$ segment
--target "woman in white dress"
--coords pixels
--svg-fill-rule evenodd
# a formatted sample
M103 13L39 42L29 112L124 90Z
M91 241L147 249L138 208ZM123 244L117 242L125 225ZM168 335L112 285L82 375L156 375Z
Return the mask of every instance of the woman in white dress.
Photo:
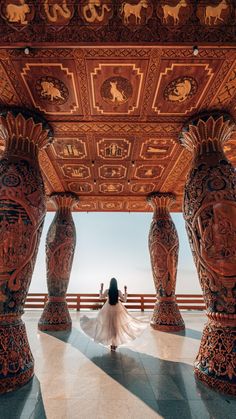
M109 289L107 289L103 294L101 288L100 295L101 299L107 298L107 300L99 312L97 318L90 319L85 316L81 318L80 323L82 330L96 342L100 343L106 346L110 345L111 351L115 351L118 346L133 340L140 335L147 325L143 322L131 316L127 310L123 305L121 301L126 302L127 295L125 286L125 294L118 290L116 278L111 278Z

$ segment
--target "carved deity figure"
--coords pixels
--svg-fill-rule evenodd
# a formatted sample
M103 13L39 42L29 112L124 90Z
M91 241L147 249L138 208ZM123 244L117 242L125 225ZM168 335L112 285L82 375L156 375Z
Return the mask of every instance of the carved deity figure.
M6 18L7 18L9 22L17 22L23 25L27 25L28 23L28 21L26 19L26 14L30 13L30 9L29 5L25 3L25 0L19 0L20 4L18 5L14 5L16 4L9 3L6 8Z
M125 24L129 24L129 19L132 15L135 17L135 21L136 25L140 24L141 22L141 14L142 8L146 9L148 8L148 4L147 0L140 0L139 3L135 4L131 4L127 2L123 3L122 2L121 10L121 14L125 15L124 16L124 22Z
M186 100L191 90L191 85L190 81L186 79L182 82L177 83L173 91L173 94L169 94L169 100L174 101L182 102Z
M44 10L49 21L55 23L53 22L57 22L60 17L64 18L65 19L70 19L71 17L71 12L67 5L67 1L65 0L62 1L62 4L55 3L51 5L49 5L49 1L47 0L45 0L44 3Z
M88 0L87 4L83 6L82 11L83 15L85 19L88 23L93 23L97 20L98 22L102 22L104 19L105 15L105 11L110 12L111 10L112 9L107 6L107 4L101 4L101 0Z
M117 81L113 82L110 82L110 87L111 85L110 92L110 93L112 97L112 102L116 102L121 103L127 100L126 95L125 97L124 91L120 91L117 87Z
M46 97L44 96L49 96L51 101L52 101L55 99L64 99L62 95L61 94L60 90L54 86L53 82L50 82L45 81L41 82L42 91L41 92L41 96Z
M178 4L175 6L166 5L162 5L163 13L163 23L168 23L168 18L169 16L173 18L174 22L174 23L176 26L179 22L179 16L180 8L183 7L187 7L188 5L186 2L186 0L180 0Z
M216 6L206 6L205 10L205 14L204 19L205 17L205 24L212 25L212 20L210 19L214 19L214 20L213 24L217 24L217 20L224 22L224 20L221 16L222 11L227 9L228 7L228 5L225 0L223 0Z

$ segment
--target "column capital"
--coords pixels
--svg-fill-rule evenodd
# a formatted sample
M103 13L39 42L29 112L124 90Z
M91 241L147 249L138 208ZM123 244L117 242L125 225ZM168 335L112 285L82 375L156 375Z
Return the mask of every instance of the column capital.
M171 206L172 206L176 199L175 194L167 192L153 192L147 196L147 201L153 208L154 209L165 209L169 210Z
M54 202L57 208L58 209L65 208L71 210L75 204L79 202L79 195L78 197L75 193L69 192L55 192L50 195L49 196L48 198Z
M51 127L45 119L41 115L29 110L16 107L6 108L0 109L0 136L7 144L7 148L15 149L21 144L20 148L24 151L30 153L30 143L38 150L46 147L53 141L53 131Z
M180 135L180 141L184 147L191 151L194 155L199 154L217 151L222 149L226 141L228 141L233 132L235 128L235 123L233 119L229 114L225 113L223 114L219 112L215 111L214 112L205 114L201 114L197 116L192 119L184 126Z

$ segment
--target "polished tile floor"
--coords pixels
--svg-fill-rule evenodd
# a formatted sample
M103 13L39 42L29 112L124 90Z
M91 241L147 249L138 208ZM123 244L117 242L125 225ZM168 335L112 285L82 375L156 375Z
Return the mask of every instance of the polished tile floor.
M80 313L71 312L73 327L70 333L57 332L51 333L37 332L37 323L41 313L37 311L27 311L23 317L26 324L31 347L35 360L35 378L21 389L0 397L0 419L122 419L176 418L181 419L199 418L230 419L236 418L236 399L209 390L194 379L192 365L199 347L201 332L206 319L204 314L195 312L183 313L186 326L186 332L166 333L152 330L148 325L150 313L133 313L147 322L147 328L141 336L130 344L119 348L116 353L112 353L106 348L95 343L82 333L79 324ZM96 313L85 313L89 316L95 316Z

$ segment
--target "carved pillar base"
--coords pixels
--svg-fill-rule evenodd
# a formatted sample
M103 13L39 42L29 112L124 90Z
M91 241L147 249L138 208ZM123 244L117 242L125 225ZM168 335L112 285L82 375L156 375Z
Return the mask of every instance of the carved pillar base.
M204 329L198 355L196 359L194 372L195 372L196 377L206 385L214 390L236 396L236 327L231 326L230 323L233 324L233 320L226 325L210 319Z
M67 304L64 297L49 297L49 301L46 304L44 310L40 319L38 325L39 330L44 331L66 331L71 330L72 323Z
M19 317L16 321L14 318L7 318L0 315L0 394L15 390L21 387L29 381L34 376L34 360L29 345L27 337L25 325Z
M185 329L185 325L179 310L177 303L174 301L160 301L155 303L153 315L150 324L153 329L168 332L184 330Z

